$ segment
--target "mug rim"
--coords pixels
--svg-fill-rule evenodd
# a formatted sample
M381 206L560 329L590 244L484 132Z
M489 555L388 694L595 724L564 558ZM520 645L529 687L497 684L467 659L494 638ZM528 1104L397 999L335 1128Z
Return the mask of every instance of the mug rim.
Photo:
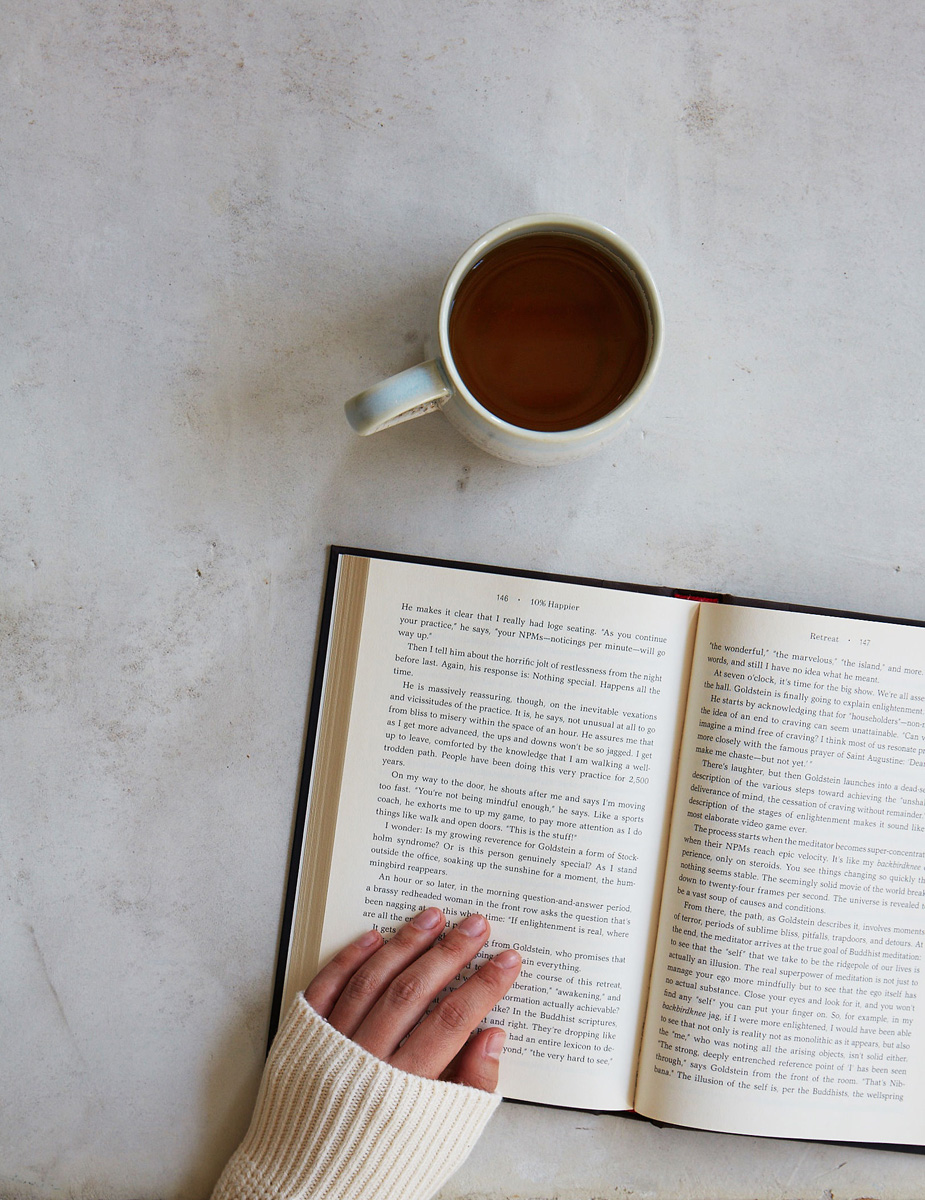
M438 314L438 340L443 367L454 389L481 418L501 432L531 441L561 446L592 438L623 420L641 399L657 369L663 348L664 324L661 302L654 280L638 253L623 239L607 227L584 218L562 213L538 213L502 222L479 237L459 258L449 273L441 293ZM537 430L510 422L498 416L482 404L463 381L455 365L449 341L449 319L455 297L463 280L476 262L496 246L520 236L544 232L560 232L584 235L613 251L635 280L644 302L650 327L650 346L645 365L629 394L605 415L592 422L566 430Z

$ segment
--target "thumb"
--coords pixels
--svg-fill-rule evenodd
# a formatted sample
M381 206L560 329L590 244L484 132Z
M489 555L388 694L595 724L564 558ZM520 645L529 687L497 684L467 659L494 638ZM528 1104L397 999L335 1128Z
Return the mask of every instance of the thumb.
M477 1033L469 1040L450 1065L442 1077L447 1081L490 1092L495 1092L498 1081L500 1055L507 1035L505 1030L495 1027Z

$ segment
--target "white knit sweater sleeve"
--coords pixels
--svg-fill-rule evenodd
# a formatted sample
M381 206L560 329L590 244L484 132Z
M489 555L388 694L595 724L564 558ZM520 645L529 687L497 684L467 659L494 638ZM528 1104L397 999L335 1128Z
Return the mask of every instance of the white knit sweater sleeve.
M219 1179L211 1200L427 1200L465 1159L500 1100L500 1096L455 1084L418 1078L382 1062L333 1029L299 995L275 1039L265 1070L249 1130Z

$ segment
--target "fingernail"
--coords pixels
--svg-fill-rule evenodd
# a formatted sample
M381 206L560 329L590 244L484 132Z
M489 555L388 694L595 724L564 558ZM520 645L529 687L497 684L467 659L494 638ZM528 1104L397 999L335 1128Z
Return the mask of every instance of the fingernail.
M505 1030L501 1029L493 1029L484 1040L484 1053L486 1057L494 1059L499 1059L505 1043L507 1035Z
M380 935L377 930L371 929L360 937L356 939L355 943L358 947L365 948L372 945L380 940Z
M478 914L473 914L466 917L458 926L459 931L467 936L475 937L479 936L485 932L487 927L487 923L484 917Z
M431 930L437 927L442 919L443 913L437 908L431 907L424 910L413 919L412 924L417 928L421 930Z
M512 949L507 949L494 956L492 961L498 966L504 969L511 969L519 966L521 962L521 958L519 953Z

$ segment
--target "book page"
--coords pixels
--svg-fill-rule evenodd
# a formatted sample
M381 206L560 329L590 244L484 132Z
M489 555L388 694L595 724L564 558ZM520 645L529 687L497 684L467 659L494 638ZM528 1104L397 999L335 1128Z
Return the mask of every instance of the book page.
M925 629L778 611L704 605L699 626L637 1100L637 1109L658 1119L712 1129L777 1136L919 1144L925 1141L925 1007L921 969L925 938Z
M471 911L482 911L493 924L488 953L513 945L524 955L521 977L490 1019L509 1030L500 1090L511 1097L590 1108L626 1108L630 1104L667 839L667 830L697 605L670 598L451 568L372 559L369 574L322 938L322 959L373 924L387 934L424 906L438 904L453 922Z

